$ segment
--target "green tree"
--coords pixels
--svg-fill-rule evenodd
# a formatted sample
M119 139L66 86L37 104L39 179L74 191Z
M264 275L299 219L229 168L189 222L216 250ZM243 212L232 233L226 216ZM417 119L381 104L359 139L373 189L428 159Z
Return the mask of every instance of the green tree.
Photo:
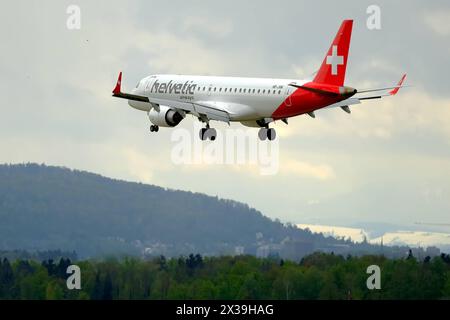
M14 283L14 275L13 270L9 261L7 258L4 258L0 265L0 297L2 297L5 299L14 298L12 294L12 290Z
M446 279L443 287L442 294L442 298L445 299L450 299L450 268L449 268L446 273Z
M94 300L100 300L103 298L104 294L103 292L104 288L103 284L100 278L100 273L98 272L96 272L93 289L92 291L91 298Z
M46 291L46 300L60 300L64 298L64 292L60 282L56 280L52 280L47 284Z
M152 299L166 299L168 295L171 281L169 273L166 271L161 271L157 273L152 289L151 296Z
M107 273L104 282L104 286L102 299L105 300L112 300L113 298L113 286L111 276L109 273Z
M50 277L49 277L46 269L40 266L35 272L20 279L16 285L18 286L19 290L18 298L25 300L45 300L46 298L47 285L50 281Z

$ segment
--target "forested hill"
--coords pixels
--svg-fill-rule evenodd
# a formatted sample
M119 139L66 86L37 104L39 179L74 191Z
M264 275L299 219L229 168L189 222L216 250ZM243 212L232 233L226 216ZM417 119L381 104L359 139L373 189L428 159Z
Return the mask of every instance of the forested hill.
M155 255L159 254L174 255L194 253L211 254L249 253L256 254L258 248L266 246L270 249L288 238L318 244L340 243L338 241L294 228L272 220L244 204L196 193L169 190L155 186L109 179L95 174L56 167L32 164L25 165L0 165L0 250L24 249L29 250L75 250L80 257L114 254L142 254Z

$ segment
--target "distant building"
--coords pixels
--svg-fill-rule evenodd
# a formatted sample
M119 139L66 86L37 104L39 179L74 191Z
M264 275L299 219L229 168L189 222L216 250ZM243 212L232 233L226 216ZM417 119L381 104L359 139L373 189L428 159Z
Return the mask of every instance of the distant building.
M245 251L245 248L242 246L236 246L234 252L235 250L235 255L243 255Z
M256 256L259 258L264 258L268 257L270 253L270 249L269 245L265 245L257 248L256 252Z
M425 253L426 255L432 257L438 256L441 254L441 250L438 247L432 246L426 248Z
M264 245L257 248L256 252L256 256L260 258L266 258L270 256L280 255L281 247L283 246L276 244L267 244L269 245Z

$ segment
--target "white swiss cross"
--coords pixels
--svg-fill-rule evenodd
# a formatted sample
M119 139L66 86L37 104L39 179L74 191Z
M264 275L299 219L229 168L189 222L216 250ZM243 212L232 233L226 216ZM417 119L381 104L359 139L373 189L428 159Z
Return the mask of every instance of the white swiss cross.
M326 64L332 66L332 69L331 74L333 75L337 75L338 73L338 65L343 65L344 63L344 57L342 56L338 56L337 49L338 51L338 47L337 45L333 45L332 48L332 52L331 56L327 56L326 60Z

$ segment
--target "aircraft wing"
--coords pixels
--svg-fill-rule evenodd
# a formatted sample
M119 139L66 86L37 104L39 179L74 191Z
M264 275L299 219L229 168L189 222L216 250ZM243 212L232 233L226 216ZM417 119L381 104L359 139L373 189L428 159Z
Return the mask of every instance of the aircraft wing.
M183 102L164 99L152 98L148 98L149 102L157 109L160 105L164 105L175 109L182 110L204 120L213 120L220 121L228 123L230 122L230 114L225 110L217 106L213 103L208 102Z
M154 109L158 110L160 105L166 106L189 113L199 118L204 121L214 120L229 123L230 121L230 115L221 105L210 102L186 102L164 99L154 98L127 93L123 93L121 90L122 72L120 72L116 86L113 91L113 97L142 102L151 104Z

